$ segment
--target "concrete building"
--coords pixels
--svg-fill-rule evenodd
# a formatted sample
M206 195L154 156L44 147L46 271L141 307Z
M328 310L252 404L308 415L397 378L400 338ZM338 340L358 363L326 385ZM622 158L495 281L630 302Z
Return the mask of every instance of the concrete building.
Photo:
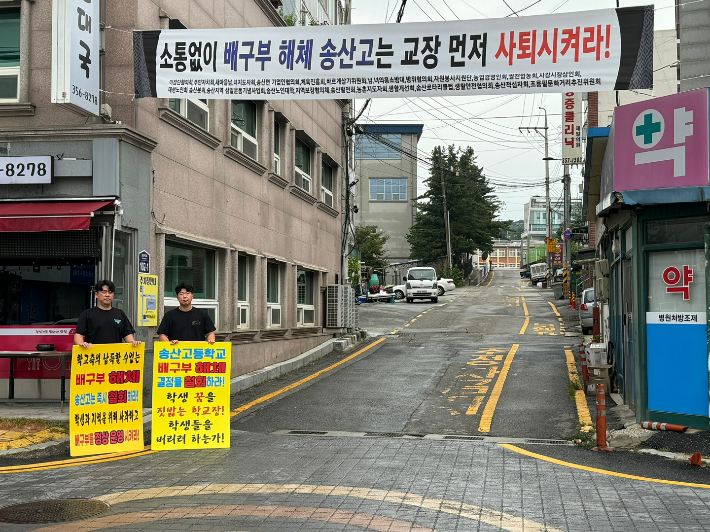
M679 61L680 69L679 73L680 91L686 91L710 86L710 7L706 1L700 2L689 2L681 0L676 0L676 29L679 42Z
M413 224L416 212L415 201L417 195L417 144L423 129L423 125L411 124L368 124L357 126L360 133L355 135L355 177L358 181L353 187L354 199L357 209L354 219L356 225L375 225L389 237L385 249L387 258L393 263L410 260L410 246L405 237Z
M270 0L278 8L280 7L285 15L295 14L298 25L326 24L331 25L349 24L350 10L350 0L340 1L342 0Z
M132 32L135 28L150 29L284 26L284 22L269 0L181 2L129 0L102 2L101 117L50 100L52 3L21 1L0 2L0 117L0 156L51 156L54 164L50 182L29 184L0 183L0 299L5 301L2 326L15 326L75 319L92 301L91 282L112 277L117 286L115 303L138 325L138 251L150 252L150 271L159 277L158 315L178 305L173 289L180 280L194 284L195 306L206 309L218 327L218 339L233 342L233 374L242 374L298 355L333 335L324 331L324 286L338 283L341 265L342 125L349 112L348 102L340 100L269 101L134 99ZM153 343L156 327L137 327L137 338ZM71 227L73 219L81 217L87 227Z
M483 260L483 254L478 250L474 255L476 262L479 266L490 265L494 267L515 268L519 268L521 264L521 241L494 240L493 245L493 250L487 259Z
M534 196L524 205L524 228L521 235L522 259L523 264L527 264L526 259L527 250L531 249L544 243L547 233L547 223L546 200L545 196ZM551 198L550 202L551 218L551 235L555 236L557 231L564 222L563 205L564 207L564 200L561 196L560 198ZM581 204L581 199L572 198L572 202L573 210L575 204Z

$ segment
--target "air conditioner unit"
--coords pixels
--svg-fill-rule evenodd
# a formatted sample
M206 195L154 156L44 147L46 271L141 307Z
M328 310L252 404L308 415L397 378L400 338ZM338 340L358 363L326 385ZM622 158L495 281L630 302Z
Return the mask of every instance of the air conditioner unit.
M609 278L599 278L596 282L597 287L596 291L597 297L600 301L607 301L609 298Z
M595 262L595 268L597 279L609 275L609 264L608 260L604 259Z
M357 321L355 306L355 293L352 287L344 285L328 285L326 292L326 328L352 328L356 327Z

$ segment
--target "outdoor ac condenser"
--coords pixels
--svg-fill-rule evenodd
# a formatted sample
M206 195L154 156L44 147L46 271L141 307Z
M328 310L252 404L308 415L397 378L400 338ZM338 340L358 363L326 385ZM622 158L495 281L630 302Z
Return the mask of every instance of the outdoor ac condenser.
M326 328L353 328L357 326L357 318L355 306L355 293L352 287L344 285L328 285L326 292Z

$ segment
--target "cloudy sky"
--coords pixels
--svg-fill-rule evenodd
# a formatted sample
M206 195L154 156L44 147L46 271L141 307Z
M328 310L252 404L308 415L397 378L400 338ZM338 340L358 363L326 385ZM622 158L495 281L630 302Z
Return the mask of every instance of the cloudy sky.
M477 161L490 181L498 184L495 191L503 202L501 219L523 219L523 207L531 195L544 195L544 141L541 135L520 133L519 127L543 126L544 118L539 106L547 109L550 157L560 158L560 120L561 94L530 95L477 96L437 98L373 99L360 121L390 123L423 123L424 129L419 145L419 151L429 154L436 145L472 146L478 156ZM539 15L616 7L616 0L490 0L408 0L401 23L416 22L501 18L512 15L512 11L520 11L519 16ZM394 23L402 0L352 0L353 24ZM658 29L674 29L674 0L657 0L654 27ZM562 192L562 168L558 161L550 161L551 198L561 197ZM580 167L571 170L573 198L578 194L578 185L582 182ZM425 166L419 166L419 193L423 193L422 182L429 174ZM620 8L645 4L626 0L620 0ZM356 100L356 111L361 108L366 100Z

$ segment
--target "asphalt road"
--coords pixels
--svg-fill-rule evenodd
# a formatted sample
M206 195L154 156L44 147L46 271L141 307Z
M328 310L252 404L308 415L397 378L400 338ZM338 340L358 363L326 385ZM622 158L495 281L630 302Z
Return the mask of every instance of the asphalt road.
M524 286L516 270L496 270L491 286L459 288L440 298L438 305L429 302L361 304L359 308L361 327L373 335L386 335L387 339L370 354L297 392L236 419L233 428L253 432L268 432L288 430L404 433L408 434L479 435L547 439L570 438L577 429L576 409L567 392L568 376L564 348L578 343L578 334L564 332L564 326L552 307L537 289ZM500 382L507 359L511 359L506 377ZM492 400L496 386L500 389L496 405ZM522 335L527 311L530 322ZM486 409L492 418L486 425Z

